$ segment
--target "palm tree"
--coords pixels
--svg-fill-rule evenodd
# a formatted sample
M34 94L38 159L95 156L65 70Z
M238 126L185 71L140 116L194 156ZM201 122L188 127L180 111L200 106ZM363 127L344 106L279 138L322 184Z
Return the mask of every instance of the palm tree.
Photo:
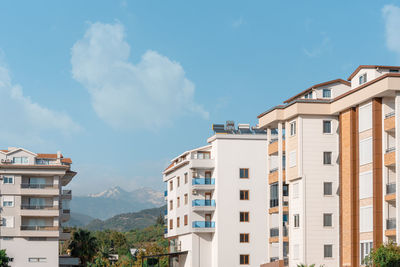
M71 251L71 256L80 258L82 264L86 267L88 261L89 263L93 258L96 253L97 244L95 236L94 238L89 231L81 229L77 230L73 234L72 240L68 247Z
M10 259L7 255L5 249L1 250L0 251L0 267L9 267L8 262L9 264Z

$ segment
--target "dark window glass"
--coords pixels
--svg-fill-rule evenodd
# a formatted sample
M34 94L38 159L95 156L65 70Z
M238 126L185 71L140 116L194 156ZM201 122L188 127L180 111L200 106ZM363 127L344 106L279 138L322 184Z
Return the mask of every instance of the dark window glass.
M324 245L324 257L327 258L332 258L332 245Z
M332 182L324 182L324 195L327 196L332 195Z
M323 217L323 225L324 227L328 227L332 226L332 214L324 214Z
M241 168L240 171L240 178L249 178L249 169L247 168Z
M328 165L332 164L332 152L324 152L323 155L323 163L326 165Z
M331 121L323 121L323 133L331 133Z

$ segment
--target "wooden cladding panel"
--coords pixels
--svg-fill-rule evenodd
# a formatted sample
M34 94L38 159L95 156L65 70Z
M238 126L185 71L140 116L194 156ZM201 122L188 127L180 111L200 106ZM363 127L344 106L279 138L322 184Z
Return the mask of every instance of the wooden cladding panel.
M395 118L393 115L392 117L386 118L384 121L384 130L387 131L391 131L395 129Z

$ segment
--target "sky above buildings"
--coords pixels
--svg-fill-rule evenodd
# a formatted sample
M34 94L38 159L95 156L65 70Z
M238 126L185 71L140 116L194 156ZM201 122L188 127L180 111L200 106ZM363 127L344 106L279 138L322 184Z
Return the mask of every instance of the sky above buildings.
M346 79L359 64L400 65L400 1L170 1L4 1L0 2L0 102L3 112L1 117L0 144L5 148L12 146L23 147L39 153L60 151L73 159L73 167L78 173L69 186L78 194L94 193L116 185L128 190L144 187L164 188L160 172L167 166L170 159L184 151L204 144L212 133L211 124L233 120L238 123L257 123L257 115L314 84L338 78Z

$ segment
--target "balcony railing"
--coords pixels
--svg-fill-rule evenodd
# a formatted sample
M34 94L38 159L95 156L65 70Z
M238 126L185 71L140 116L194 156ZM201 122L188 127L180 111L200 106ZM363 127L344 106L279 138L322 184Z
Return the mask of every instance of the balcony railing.
M288 266L289 264L289 258L288 257L284 257L284 266Z
M386 185L386 194L391 194L396 193L396 183L390 183Z
M273 173L277 171L278 171L278 167L270 169L270 171L268 172Z
M62 195L68 196L72 195L72 190L62 190Z
M22 204L21 207L21 209L32 210L57 210L59 207L55 205L36 205L26 204Z
M57 226L30 226L22 225L21 228L21 230L32 231L58 231L59 229L59 227Z
M164 215L168 215L168 210L166 208L164 211Z
M21 183L21 188L37 189L54 188L58 188L58 186L53 184L35 184L23 183L22 185Z
M388 118L395 116L395 111L391 112L390 112L386 114L385 115L385 119Z
M273 227L275 228L270 228L270 237L274 237L279 236L279 228L277 227Z
M386 220L386 229L388 230L397 228L396 227L396 218L390 218Z
M279 205L279 200L277 199L271 199L270 202L270 208L271 208L275 207Z
M164 192L164 196L167 197L168 195L168 191L166 189Z
M278 137L275 137L271 138L272 139L268 142L271 144L278 141Z
M283 206L286 207L290 204L289 203L288 201L283 201Z
M394 147L389 147L391 148L387 148L385 152L385 153L389 153L394 151L397 149Z
M70 214L70 209L64 209L62 210L63 214Z
M270 260L270 262L274 262L279 260L279 257L271 257Z
M288 228L285 226L283 226L283 236L286 237L288 236Z
M215 222L213 221L195 221L192 223L192 227L195 228L215 228Z
M197 199L192 201L192 206L216 206L215 200L201 199Z
M192 181L192 185L214 185L215 183L215 179L213 178L193 178Z

